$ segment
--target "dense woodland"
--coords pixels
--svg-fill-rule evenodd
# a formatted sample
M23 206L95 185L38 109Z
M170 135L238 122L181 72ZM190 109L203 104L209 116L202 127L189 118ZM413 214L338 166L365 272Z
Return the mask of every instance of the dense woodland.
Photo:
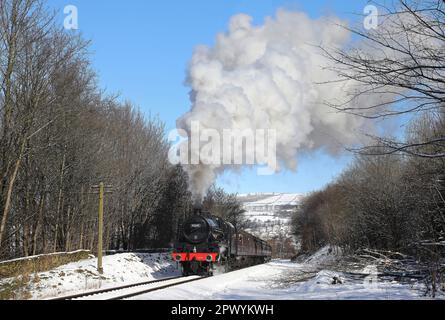
M124 248L124 249L167 246L175 233L177 224L189 211L190 197L187 191L186 175L181 168L170 165L167 159L168 144L165 140L164 124L155 117L144 117L132 103L121 103L116 97L105 95L97 85L97 77L90 64L87 42L74 33L64 30L45 7L45 3L37 0L0 0L0 176L0 259L81 248L94 249L97 239L97 222L98 196L91 187L102 182L113 187L105 196L105 248Z
M314 193L305 199L299 211L294 217L295 231L302 239L302 247L304 251L313 251L327 244L337 245L349 250L364 248L370 248L394 251L411 254L433 253L445 244L445 158L432 159L393 154L374 155L357 155L348 169L335 181L322 190ZM440 132L445 132L445 118L443 114L436 117L428 116L414 121L409 131L413 140L436 136Z
M176 237L180 223L193 212L186 174L180 166L171 166L167 157L169 146L165 138L164 125L157 117L145 117L131 102L121 102L117 97L104 94L97 84L97 77L89 61L88 43L76 34L63 29L45 7L45 2L37 0L0 0L0 175L0 260L44 253L82 249L96 250L98 222L98 196L96 186L102 181L106 186L104 224L104 249L135 249L168 247ZM213 210L236 224L242 211L234 195L228 195L222 190L213 188L208 192L205 209Z

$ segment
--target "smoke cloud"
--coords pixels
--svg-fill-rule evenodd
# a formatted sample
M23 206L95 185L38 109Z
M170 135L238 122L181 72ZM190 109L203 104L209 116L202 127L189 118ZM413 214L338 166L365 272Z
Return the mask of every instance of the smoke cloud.
M357 142L358 133L364 124L364 119L336 112L325 105L325 101L336 102L346 101L353 84L347 83L335 83L321 84L336 79L335 74L327 69L332 63L321 52L319 46L338 48L345 46L350 39L350 34L345 29L338 26L346 23L334 17L313 20L303 13L278 10L275 17L267 17L263 25L254 26L250 16L241 13L231 18L227 33L217 35L215 46L199 46L195 50L189 66L187 83L191 88L191 110L178 119L177 127L190 134L192 122L199 121L200 127L216 129L219 133L226 129L272 129L276 131L276 154L280 167L292 170L297 170L297 156L299 152L323 148L334 155L342 145ZM221 165L206 165L202 163L185 166L190 178L191 190L197 202L201 201L202 197L220 173L233 166Z

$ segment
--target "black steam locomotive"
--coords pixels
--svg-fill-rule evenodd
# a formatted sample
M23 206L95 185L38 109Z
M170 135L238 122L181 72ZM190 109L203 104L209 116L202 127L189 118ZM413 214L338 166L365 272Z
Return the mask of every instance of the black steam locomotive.
M197 211L193 217L192 217L183 224L179 239L175 244L172 254L172 258L181 264L183 276L200 274L201 275L212 275L215 267L222 267L226 273L230 270L267 262L271 259L271 247L264 241L244 231L235 229L232 224L208 213L204 213Z

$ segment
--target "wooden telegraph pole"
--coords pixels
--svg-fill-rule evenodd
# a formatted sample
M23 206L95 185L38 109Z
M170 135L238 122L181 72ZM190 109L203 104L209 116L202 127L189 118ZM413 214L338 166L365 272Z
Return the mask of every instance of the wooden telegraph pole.
M100 274L103 274L103 263L102 265L103 257L103 230L104 208L104 194L113 192L111 191L112 186L106 186L107 189L111 189L105 192L105 187L103 181L97 186L92 186L93 193L99 193L98 221L98 241L97 254L98 260L97 265L97 269Z
M99 201L98 228L98 264L97 268L99 273L103 274L102 258L103 252L103 214L104 192L104 185L102 181L99 186Z

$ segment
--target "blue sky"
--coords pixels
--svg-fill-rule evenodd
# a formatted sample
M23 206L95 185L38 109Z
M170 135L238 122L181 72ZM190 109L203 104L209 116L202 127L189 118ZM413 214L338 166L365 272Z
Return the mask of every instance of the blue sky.
M345 19L354 19L353 13L361 13L368 1L346 0L331 1L313 0L309 1L249 0L181 0L171 1L131 0L49 0L49 6L57 11L62 24L63 8L67 5L76 5L79 12L79 30L85 38L92 41L91 48L93 65L98 73L101 87L110 93L119 92L122 99L127 99L138 105L145 114L158 115L166 124L168 130L175 128L176 119L190 108L188 89L184 84L187 64L196 45L205 44L211 45L217 33L226 31L230 17L239 13L245 13L252 16L257 24L261 23L266 16L273 16L278 8L303 11L314 18L333 14ZM301 155L298 160L299 164L297 173L287 171L271 176L257 176L255 170L247 169L239 173L227 173L218 180L219 185L232 192L307 192L320 188L339 174L351 159L350 155L333 158L321 152L308 155Z

